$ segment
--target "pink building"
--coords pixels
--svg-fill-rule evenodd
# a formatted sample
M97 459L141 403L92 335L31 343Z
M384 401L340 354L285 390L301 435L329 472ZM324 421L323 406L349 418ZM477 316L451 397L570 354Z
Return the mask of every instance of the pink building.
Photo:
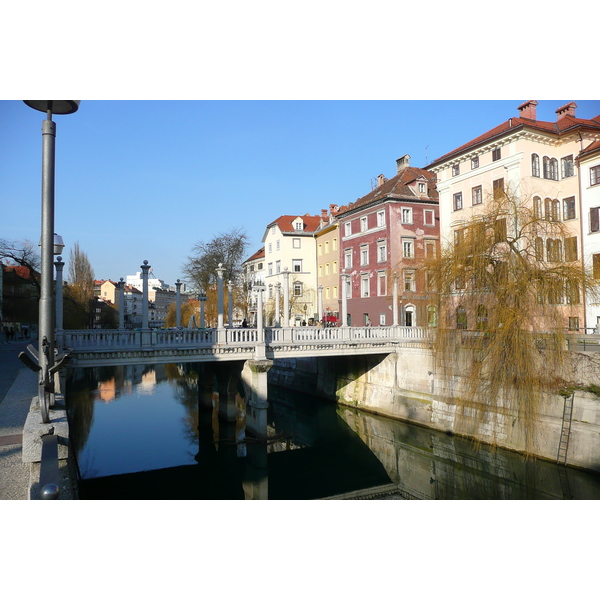
M394 314L398 315L398 324L410 326L436 325L435 307L430 302L422 265L426 258L435 256L439 241L438 198L433 174L421 168L409 167L410 156L406 155L397 160L397 174L389 180L382 175L378 176L378 185L370 193L347 206L341 207L337 215L339 226L341 268L350 276L346 284L346 293L349 325L394 325ZM394 284L398 285L398 306L393 310Z

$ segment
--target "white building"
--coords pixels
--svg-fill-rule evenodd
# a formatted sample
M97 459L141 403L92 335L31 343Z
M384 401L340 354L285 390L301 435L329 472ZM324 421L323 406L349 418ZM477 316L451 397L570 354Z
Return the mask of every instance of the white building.
M152 269L150 269L148 275L148 286L149 290L156 288L167 290L171 288L161 280L155 277ZM139 289L143 289L143 285L142 272L138 272L134 275L126 275L126 284L135 287Z
M594 279L600 280L600 139L587 146L579 155L577 161L579 169L582 212L582 225L583 253L585 266L593 272ZM600 299L586 296L586 327L600 329Z

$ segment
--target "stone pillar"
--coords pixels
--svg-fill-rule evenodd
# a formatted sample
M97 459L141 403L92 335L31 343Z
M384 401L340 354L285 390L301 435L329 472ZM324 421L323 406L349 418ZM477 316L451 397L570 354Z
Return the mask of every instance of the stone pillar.
M246 408L246 429L249 434L255 437L267 437L268 384L267 383L267 375L269 370L274 363L269 360L251 360L246 362L242 374L243 379L247 389Z
M278 281L275 286L275 327L281 327L281 316L280 305L281 285Z
M228 361L218 363L215 367L217 379L217 387L219 396L218 407L218 414L219 418L227 422L235 422L237 413L235 401L236 395L236 384L238 378L234 377L233 368L234 363Z
M148 261L144 260L140 268L142 269L142 291L143 295L142 304L142 329L146 331L149 327L148 315L149 307L149 299L148 278L148 274L151 267L148 263Z
M203 329L204 327L205 329L205 303L207 299L207 297L203 290L200 294L199 293L198 299L200 303L200 322L199 327Z
M181 329L181 286L182 284L180 280L178 279L175 285L176 287L176 327Z
M233 284L230 279L228 282L228 327L231 328L233 327Z
M253 290L257 296L257 339L255 357L258 360L266 359L265 348L264 317L263 312L263 295L265 291L265 286L259 285L254 285Z
M225 270L220 262L218 268L216 269L217 273L218 281L218 316L217 325L218 329L224 329L224 298L223 279L223 275Z
M347 281L350 276L343 268L341 275L341 293L342 305L341 324L342 328L347 326Z
M398 275L394 275L393 290L393 326L398 326Z
M317 307L318 317L318 321L321 321L323 318L323 286L319 284L318 289L318 298Z
M282 325L284 327L289 327L289 276L290 274L286 266L283 271L284 287L283 293L284 295L284 303Z
M124 331L125 327L124 323L125 311L125 283L122 277L117 285L119 292L119 329Z
M64 264L60 255L58 256L54 264L56 268L56 288L55 307L56 311L55 324L56 331L61 331L63 328L63 270Z

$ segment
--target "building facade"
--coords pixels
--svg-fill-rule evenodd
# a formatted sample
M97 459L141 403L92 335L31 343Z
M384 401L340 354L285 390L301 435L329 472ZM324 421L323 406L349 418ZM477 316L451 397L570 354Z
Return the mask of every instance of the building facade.
M433 174L424 169L410 167L410 157L406 155L397 160L397 174L389 180L382 175L378 176L377 187L368 194L350 205L341 207L337 215L340 239L340 260L347 299L348 324L353 326L398 324L410 326L436 325L431 313L428 289L423 266L427 258L435 256L439 242L438 198ZM393 306L394 286L398 287L398 306ZM399 322L394 324L394 316Z
M340 293L340 280L339 225L335 218L339 206L331 204L328 214L326 209L322 210L320 227L315 234L317 253L317 290L321 300L321 314L317 314L317 319L328 326L339 325L340 317L339 309Z
M426 168L436 175L440 206L441 241L443 245L453 245L468 222L485 211L490 199L502 194L513 195L538 218L563 223L565 232L564 239L540 239L535 259L553 263L564 261L583 261L582 209L577 158L580 151L600 138L600 115L590 120L576 118L576 105L573 101L556 110L556 122L539 121L536 117L537 101L528 101L518 107L518 116L512 117L503 123L435 160ZM566 286L563 292L550 301L559 305L563 321L559 326L577 329L585 325L586 320L582 293L575 299Z

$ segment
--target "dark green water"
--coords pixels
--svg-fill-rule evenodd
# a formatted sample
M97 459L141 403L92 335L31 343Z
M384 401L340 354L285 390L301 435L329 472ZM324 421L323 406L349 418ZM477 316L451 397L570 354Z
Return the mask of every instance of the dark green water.
M258 442L244 435L245 421L244 401L240 394L236 400L238 415L237 423L225 423L217 417L218 394L213 394L213 406L206 408L206 397L198 393L206 384L194 365L137 366L75 369L67 390L69 423L81 477L79 485L81 499L318 499L395 483L411 497L434 499L600 499L600 476L540 460L526 461L520 455L482 445L476 451L471 442L428 429L330 404L318 399L273 387L269 387L269 442Z

